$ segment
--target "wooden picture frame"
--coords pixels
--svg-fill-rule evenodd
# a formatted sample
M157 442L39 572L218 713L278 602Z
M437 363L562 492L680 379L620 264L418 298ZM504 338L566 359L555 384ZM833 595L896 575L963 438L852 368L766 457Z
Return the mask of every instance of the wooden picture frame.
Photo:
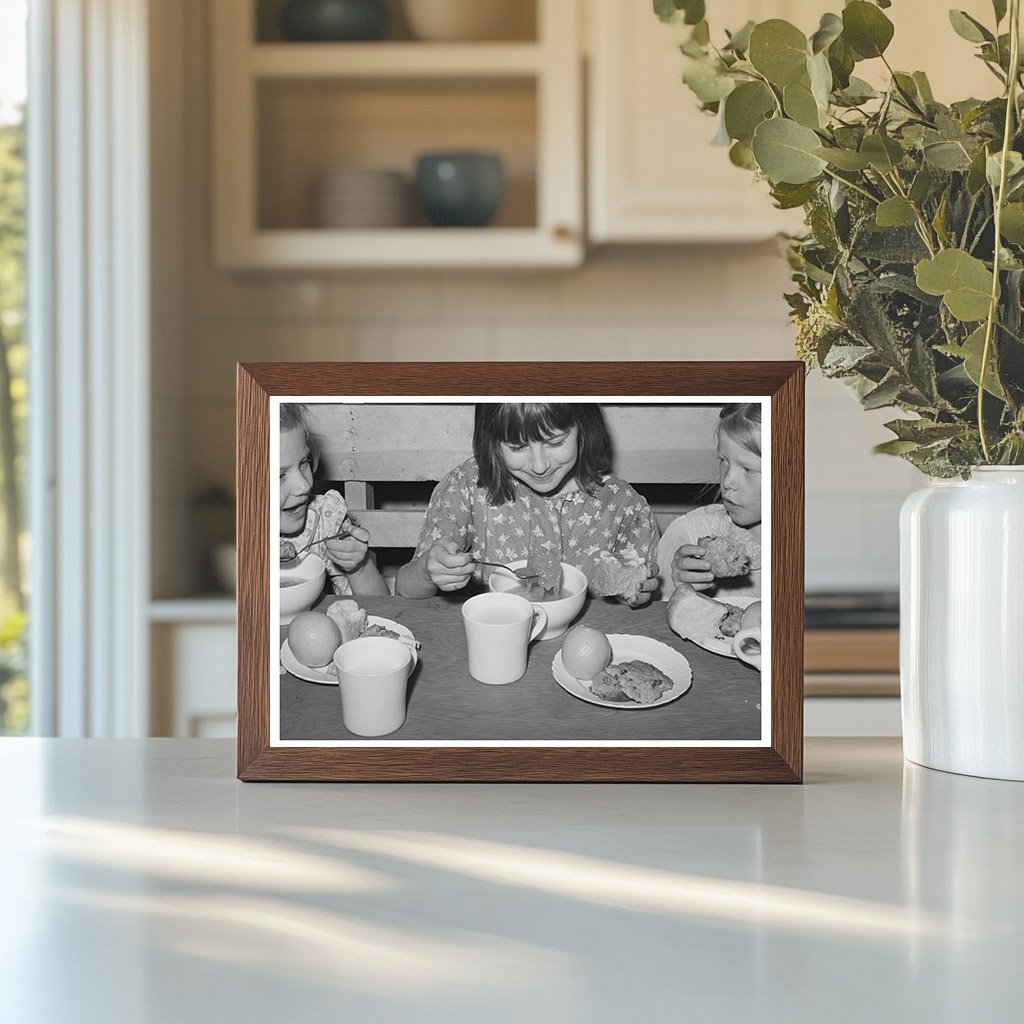
M237 373L238 613L238 778L244 781L802 782L803 641L804 367L799 361L773 362L495 363L301 363L239 364ZM277 649L284 632L272 619L271 581L279 551L272 533L278 526L276 475L279 456L271 444L280 402L287 400L358 408L423 401L425 407L511 399L592 401L610 409L698 409L703 423L729 401L760 402L766 421L762 435L770 480L764 517L771 530L764 536L765 578L766 661L771 676L759 683L760 734L737 740L670 739L650 741L525 739L406 741L395 739L281 740L280 702L272 709L271 692L282 672ZM709 676L731 659L708 655L680 638L676 646ZM353 460L341 460L331 479L349 479L349 497L359 495ZM444 685L480 686L454 662ZM653 623L659 613L654 603L634 621ZM716 459L713 439L702 450L702 467ZM619 714L618 722L655 715L658 709L641 707L636 717ZM322 700L327 688L308 685L306 692ZM423 660L431 657L430 638L421 636ZM371 533L385 519L368 510ZM409 439L417 451L423 436Z

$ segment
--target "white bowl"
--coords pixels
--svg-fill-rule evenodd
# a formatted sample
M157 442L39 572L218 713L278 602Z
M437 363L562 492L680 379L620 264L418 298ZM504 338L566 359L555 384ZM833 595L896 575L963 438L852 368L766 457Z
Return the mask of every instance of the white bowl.
M326 566L322 559L315 554L307 553L296 563L281 567L280 578L301 577L303 582L290 586L279 586L279 604L280 624L287 625L299 613L310 609L323 593L326 577Z
M579 614L585 602L588 582L586 576L579 568L562 562L562 587L570 591L570 596L558 600L542 601L530 601L535 605L544 609L548 618L548 625L539 637L540 641L557 638L565 633L569 626ZM526 585L514 576L499 569L491 573L487 580L490 591L500 593L516 590ZM508 563L510 568L517 569L525 567L526 559Z

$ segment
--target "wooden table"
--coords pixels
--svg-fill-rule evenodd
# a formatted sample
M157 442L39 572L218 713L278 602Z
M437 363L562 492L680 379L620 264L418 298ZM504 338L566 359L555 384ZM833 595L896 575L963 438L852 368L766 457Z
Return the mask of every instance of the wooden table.
M422 644L420 664L411 680L407 718L403 727L382 740L578 740L757 740L760 736L761 700L759 673L737 660L713 654L676 636L668 627L664 602L634 611L616 602L589 599L577 621L609 633L638 634L662 641L683 654L694 671L691 689L672 703L649 709L614 709L590 704L565 692L552 676L552 661L561 646L562 638L532 644L526 676L509 685L492 686L476 682L469 674L460 599L439 596L431 599L367 598L358 599L368 612L406 625ZM306 682L287 674L280 679L280 739L285 740L356 739L343 726L338 688ZM337 598L327 597L317 606L322 609Z

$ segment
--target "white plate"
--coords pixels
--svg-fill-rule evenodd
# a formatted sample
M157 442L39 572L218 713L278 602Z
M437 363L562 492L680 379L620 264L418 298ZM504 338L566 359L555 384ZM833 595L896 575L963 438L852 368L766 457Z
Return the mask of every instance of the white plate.
M292 675L302 680L325 685L337 685L338 681L333 662L325 668L310 668L300 663L294 656L286 638L280 650L281 665ZM367 625L378 625L395 632L406 642L415 644L415 637L407 627L392 620L368 614Z
M664 672L673 682L673 686L656 701L649 704L641 704L630 701L621 703L598 698L590 691L588 683L570 675L564 668L560 651L555 655L552 666L552 672L559 685L570 694L588 702L610 708L632 710L643 710L664 705L680 697L690 688L692 681L692 671L686 658L668 645L647 637L632 635L608 634L613 654L612 664L633 660L646 661Z
M731 658L737 657L733 652L731 638L727 639L720 636L716 636L691 641L711 653ZM744 609L761 598L749 596L724 596L714 598L722 603L736 606Z

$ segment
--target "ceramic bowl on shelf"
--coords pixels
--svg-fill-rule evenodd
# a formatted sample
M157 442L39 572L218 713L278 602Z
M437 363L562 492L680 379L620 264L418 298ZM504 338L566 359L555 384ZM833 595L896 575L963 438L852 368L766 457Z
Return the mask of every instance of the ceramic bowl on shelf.
M317 226L324 228L361 229L396 228L405 225L408 200L408 183L406 177L398 172L360 167L342 167L329 170L321 175L317 188L315 217Z
M459 42L531 39L535 37L535 0L404 0L403 6L409 27L416 38L424 41Z
M281 11L281 26L286 39L296 41L367 41L381 39L386 31L388 18L387 0L290 0Z
M416 166L416 192L426 217L434 226L477 227L487 225L496 215L504 195L504 174L501 157L491 153L465 151L433 153L420 156Z

